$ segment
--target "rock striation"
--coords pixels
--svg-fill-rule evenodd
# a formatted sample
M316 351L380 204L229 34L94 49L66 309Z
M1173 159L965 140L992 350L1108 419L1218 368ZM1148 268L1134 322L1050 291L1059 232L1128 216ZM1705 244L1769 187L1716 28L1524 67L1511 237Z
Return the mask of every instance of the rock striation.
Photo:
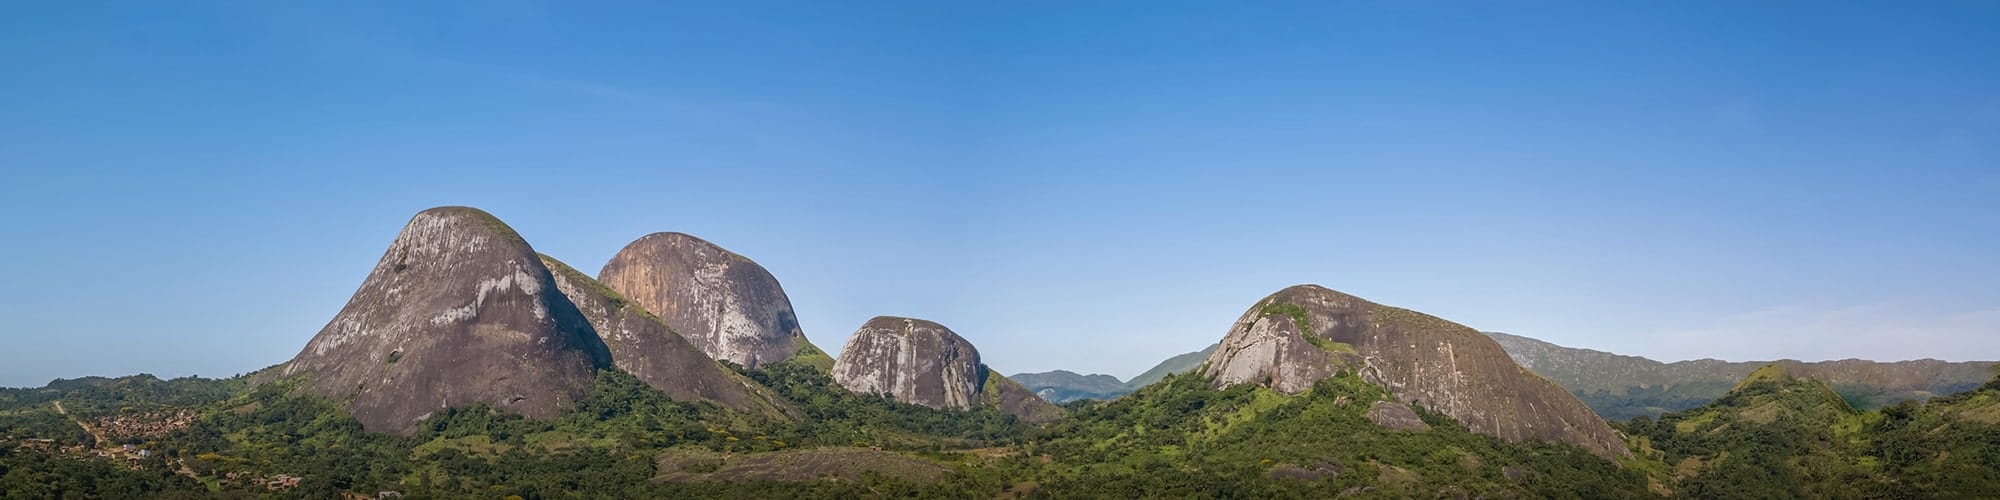
M996 408L1030 422L1043 422L1061 417L1061 410L1022 386L988 369L981 362L979 354L972 344L951 330L935 322L913 318L878 316L868 321L848 339L832 369L832 378L850 391L868 394L883 394L897 401L941 409L966 410L983 405Z
M1213 377L1215 385L1258 384L1290 395L1309 390L1314 383L1346 370L1389 390L1395 399L1455 418L1474 431L1514 441L1534 439L1575 444L1601 456L1622 457L1630 454L1620 438L1604 421L1561 387L1519 366L1494 341L1468 327L1412 311L1385 306L1315 285L1288 287L1260 301L1236 321L1215 352L1208 357L1204 375Z
M832 374L835 380L852 392L868 394L884 394L895 400L940 409L970 410L978 399L981 383L981 367L979 355L971 343L942 325L922 319L879 316L868 321L849 338L837 359Z
M712 358L754 368L786 360L796 355L819 353L803 335L791 304L778 282L767 270L745 257L698 238L680 233L654 233L633 241L616 254L600 271L597 280L656 315L670 328Z
M671 329L659 318L617 292L554 258L542 254L541 261L551 271L558 289L578 308L606 345L615 365L676 400L686 402L712 401L732 409L778 414L784 406L766 390L718 363Z
M557 283L530 245L504 223L479 209L444 207L421 211L410 220L343 309L295 357L277 370L278 377L305 376L304 391L331 399L349 401L351 411L367 430L408 433L439 408L482 403L534 418L552 418L570 409L589 389L597 368L611 366L611 355L582 313L560 292Z

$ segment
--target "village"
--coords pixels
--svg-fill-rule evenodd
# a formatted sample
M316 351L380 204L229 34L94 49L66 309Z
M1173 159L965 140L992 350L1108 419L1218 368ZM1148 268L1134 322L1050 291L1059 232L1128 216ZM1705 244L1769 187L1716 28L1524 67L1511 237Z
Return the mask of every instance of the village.
M161 437L188 428L198 417L197 413L189 409L124 413L113 416L102 416L86 421L69 414L61 401L54 401L54 408L91 435L98 445L94 447L78 444L62 446L55 439L30 437L17 439L11 446L71 457L101 459L121 463L129 469L138 470L143 468L147 459L154 457L154 452L137 444L113 444L118 442ZM242 484L262 487L271 491L287 490L298 486L303 477L289 474L260 475L247 471L221 472L216 485ZM185 460L171 457L167 462L176 474L200 479L202 475L188 467ZM376 497L398 497L400 492L384 492Z

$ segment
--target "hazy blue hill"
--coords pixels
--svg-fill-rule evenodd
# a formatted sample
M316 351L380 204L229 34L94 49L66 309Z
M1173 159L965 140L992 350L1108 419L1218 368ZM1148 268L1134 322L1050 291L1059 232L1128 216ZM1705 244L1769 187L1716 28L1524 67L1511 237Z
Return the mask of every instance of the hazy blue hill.
M1566 347L1526 337L1494 332L1483 332L1501 345L1516 362L1568 389L1607 420L1623 420L1698 407L1724 395L1742 379L1773 361L1732 362L1708 359L1664 363L1646 358ZM1857 408L1874 409L1908 400L1923 400L1973 389L1991 377L1995 362L1949 362L1933 360L1886 362L1851 360L1808 362L1787 361L1802 376L1823 381Z
M1199 366L1220 344L1213 344L1202 350L1181 354L1168 358L1129 381L1121 381L1112 375L1098 374L1084 375L1065 370L1057 370L1048 372L1015 374L1008 377L1029 388L1045 399L1057 403L1087 399L1106 400L1122 396L1150 385L1169 375L1191 371Z
M1065 370L1056 370L1048 372L1015 374L1009 377L1033 391L1041 397L1052 402L1060 403L1082 399L1094 399L1101 400L1113 398L1130 392L1125 383L1110 375L1100 374L1083 375Z
M1220 346L1219 342L1201 350L1171 357L1127 382L1129 390L1136 390L1152 384L1170 375L1191 371L1198 367Z

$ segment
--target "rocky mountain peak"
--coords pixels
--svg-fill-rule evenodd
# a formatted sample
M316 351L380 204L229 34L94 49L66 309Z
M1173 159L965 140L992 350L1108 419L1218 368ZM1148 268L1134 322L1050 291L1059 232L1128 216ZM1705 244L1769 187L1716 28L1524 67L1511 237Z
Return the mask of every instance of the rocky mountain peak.
M1572 443L1604 456L1625 456L1626 448L1611 428L1567 391L1517 365L1494 341L1470 328L1418 312L1386 306L1316 285L1299 285L1284 289L1259 301L1236 322L1207 362L1205 375L1213 377L1218 387L1253 382L1290 395L1309 390L1315 382L1349 370L1386 389L1400 402L1413 403L1464 422L1471 430L1511 440L1537 439Z
M599 272L598 280L662 319L666 325L711 357L754 368L784 360L809 347L789 300L776 279L765 269L749 259L701 239L681 233L664 232L647 235L625 246Z
M408 432L436 409L482 402L534 418L551 418L566 410L587 391L597 368L610 365L610 354L582 313L559 291L552 275L525 240L504 223L486 212L466 207L440 207L417 213L406 225L340 313L309 341L302 351L278 371L279 376L304 375L306 391L337 400L352 398L352 412L370 430Z

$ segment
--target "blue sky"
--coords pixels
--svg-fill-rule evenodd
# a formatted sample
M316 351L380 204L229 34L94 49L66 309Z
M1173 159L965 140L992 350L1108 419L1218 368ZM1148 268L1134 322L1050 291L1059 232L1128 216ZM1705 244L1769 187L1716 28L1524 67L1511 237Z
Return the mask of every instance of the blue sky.
M831 351L871 315L911 315L941 321L977 344L988 364L1006 373L1060 368L1130 377L1165 357L1207 346L1260 297L1290 284L1315 283L1486 329L1660 359L2000 358L2000 29L2000 3L1678 2L1493 3L867 2L548 3L0 2L0 267L8 286L0 287L0 386L38 385L56 377L133 374L228 376L285 361L335 314L411 213L440 204L481 206L512 224L539 250L591 271L627 242L652 231L687 231L759 260L784 283L810 339Z

